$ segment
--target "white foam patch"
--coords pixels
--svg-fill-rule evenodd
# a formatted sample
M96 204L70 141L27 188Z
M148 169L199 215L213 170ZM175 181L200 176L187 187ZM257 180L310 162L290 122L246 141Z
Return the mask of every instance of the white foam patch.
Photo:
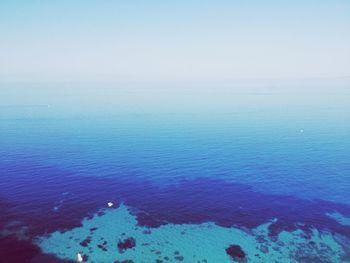
M81 227L75 228L64 233L56 232L46 236L38 237L35 243L39 245L44 253L53 254L62 259L75 260L77 251L88 257L88 262L110 262L121 261L129 259L135 262L164 262L206 262L210 263L225 262L234 262L224 250L232 244L239 245L246 254L247 262L292 262L307 261L312 258L316 262L318 257L323 260L329 259L333 262L344 262L345 256L343 247L337 243L333 236L329 233L313 230L311 238L307 238L304 232L300 230L292 232L281 232L277 238L272 240L268 236L268 223L250 231L237 228L226 228L218 226L213 223L174 225L170 224L155 228L138 227L135 217L124 204L116 209L104 209L105 214L100 216L96 215L90 219L84 219ZM123 240L132 236L136 241L136 247L119 252L117 245L119 240ZM79 244L89 236L92 241L85 247ZM98 229L92 231L93 227Z

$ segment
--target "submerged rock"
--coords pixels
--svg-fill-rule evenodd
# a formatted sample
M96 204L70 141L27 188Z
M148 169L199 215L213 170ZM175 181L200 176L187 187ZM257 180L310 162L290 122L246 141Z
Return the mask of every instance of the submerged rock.
M231 258L240 262L244 262L246 258L246 254L239 245L230 245L227 249L226 247L226 252Z
M183 261L184 259L184 257L180 255L178 255L174 257L176 259L174 260Z
M267 254L269 252L269 248L267 246L263 245L260 246L260 251L265 254Z
M128 249L132 248L136 246L136 240L132 237L130 237L122 241L119 241L117 247L118 245L118 249L121 253Z
M89 236L84 240L79 243L79 244L84 247L88 247L88 246L91 242L91 237Z
M284 243L284 242L279 240L278 242L277 240L277 245L282 246L286 245Z

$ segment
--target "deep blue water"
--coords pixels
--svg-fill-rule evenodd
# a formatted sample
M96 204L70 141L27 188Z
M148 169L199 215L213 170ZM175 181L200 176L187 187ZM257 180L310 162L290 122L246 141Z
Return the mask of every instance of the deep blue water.
M339 233L350 238L350 228L328 217L326 213L337 212L350 217L350 97L350 90L347 85L312 85L305 83L295 87L270 85L240 87L227 85L223 87L172 85L113 84L99 83L89 84L43 83L39 84L19 83L2 83L0 90L0 229L4 229L10 222L20 221L14 228L26 227L26 240L20 241L12 235L3 235L0 239L0 255L9 262L29 262L39 254L39 249L30 243L31 238L58 230L69 229L79 225L82 219L93 214L109 200L122 202L135 209L139 225L155 227L171 222L175 224L213 222L219 225L252 228L278 217L278 222L270 227L271 237L283 230L295 230L302 222L304 231L313 228ZM52 257L44 262L55 262Z

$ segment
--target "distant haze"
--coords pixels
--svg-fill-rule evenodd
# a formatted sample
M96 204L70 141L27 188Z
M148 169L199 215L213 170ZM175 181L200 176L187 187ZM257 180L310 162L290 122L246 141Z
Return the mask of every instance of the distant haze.
M350 1L345 0L263 1L237 1L233 0L201 1L188 0L184 1L67 1L26 1L0 1L0 80L155 80L204 81L211 80L310 78L341 78L350 76Z

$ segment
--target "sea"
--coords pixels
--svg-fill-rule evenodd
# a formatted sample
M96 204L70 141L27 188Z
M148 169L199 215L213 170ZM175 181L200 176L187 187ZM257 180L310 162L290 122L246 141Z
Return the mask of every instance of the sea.
M253 262L350 262L350 81L346 79L316 79L318 80L207 82L183 82L41 81L9 81L0 83L0 262L7 263L27 262L38 263L62 262L149 263L183 262L196 263Z

